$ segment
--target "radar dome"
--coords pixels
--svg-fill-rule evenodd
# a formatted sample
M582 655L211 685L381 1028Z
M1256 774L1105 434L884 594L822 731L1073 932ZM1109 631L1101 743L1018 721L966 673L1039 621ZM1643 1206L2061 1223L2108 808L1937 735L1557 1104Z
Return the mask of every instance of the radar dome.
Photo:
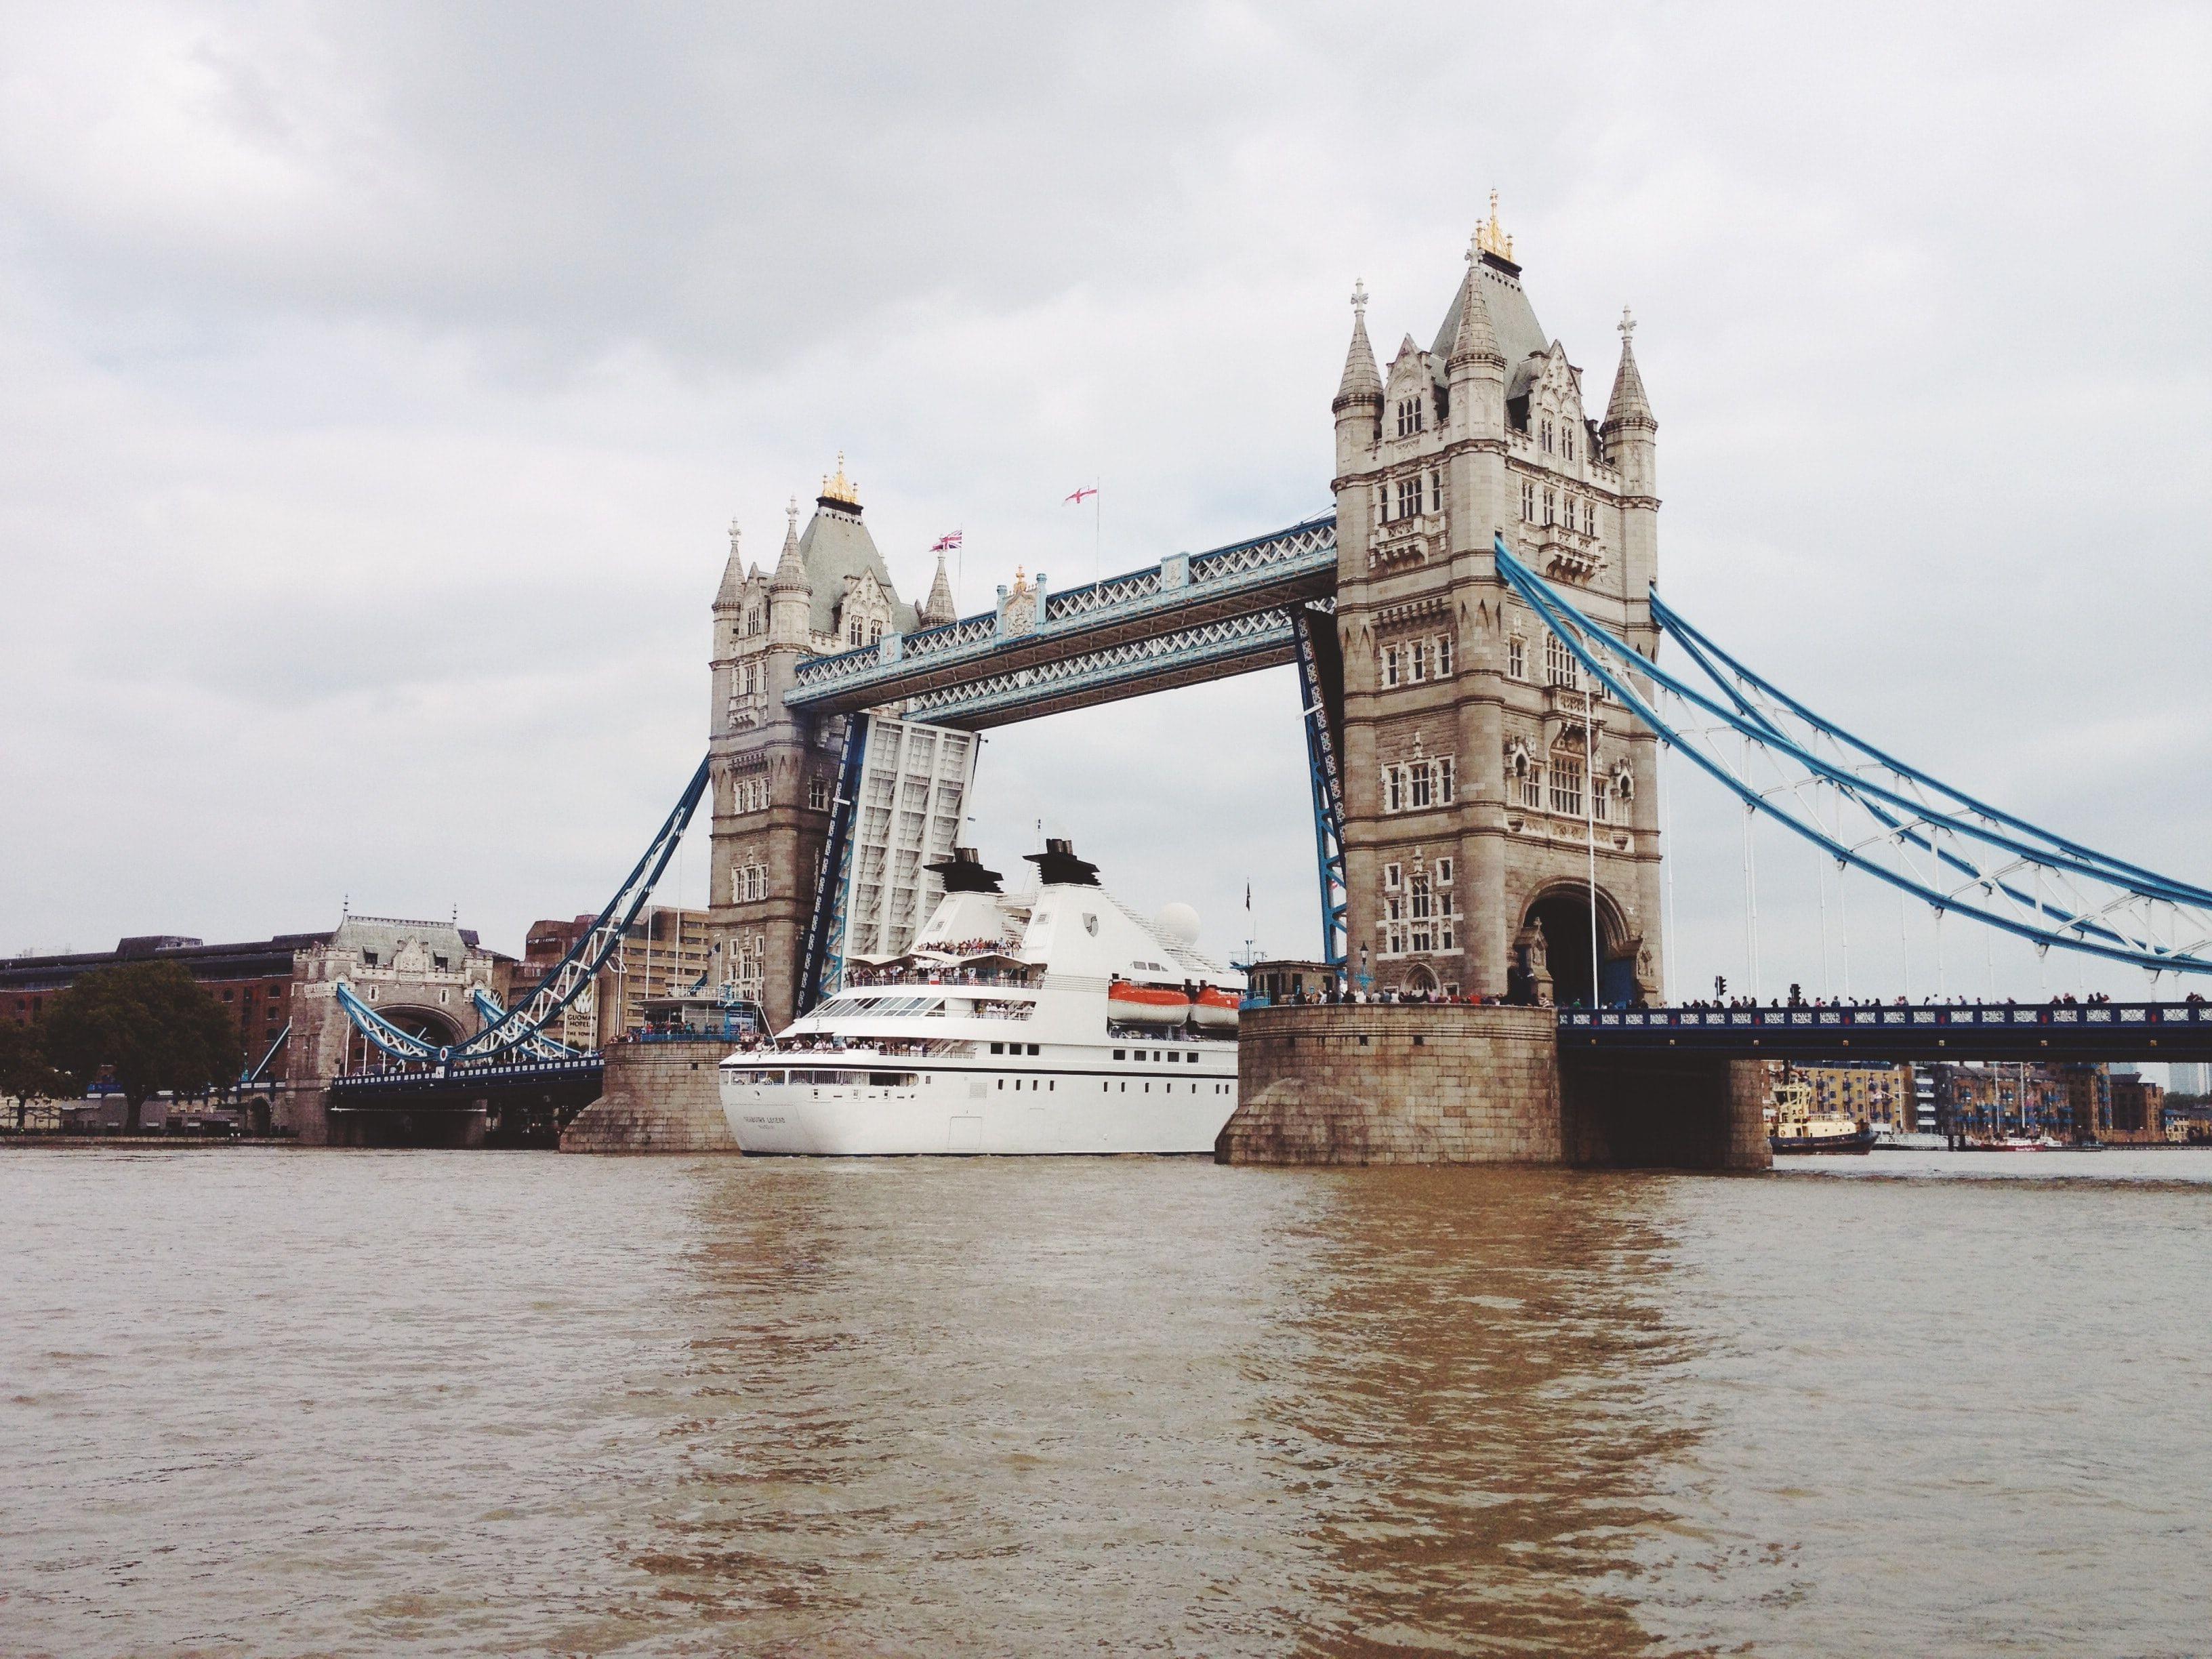
M1154 919L1154 927L1165 939L1176 945L1188 947L1194 945L1200 934L1200 917L1195 908L1187 903L1173 902L1164 907Z

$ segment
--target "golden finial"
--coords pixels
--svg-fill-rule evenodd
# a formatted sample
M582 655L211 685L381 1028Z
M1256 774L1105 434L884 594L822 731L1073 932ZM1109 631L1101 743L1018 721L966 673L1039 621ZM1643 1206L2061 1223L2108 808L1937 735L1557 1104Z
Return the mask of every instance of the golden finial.
M845 471L845 458L842 450L838 453L836 473L834 477L824 475L821 493L824 498L854 506L859 506L856 483L848 478Z
M1510 261L1513 258L1513 238L1503 230L1498 211L1499 194L1493 187L1490 192L1490 214L1487 222L1478 227L1474 240L1480 250Z

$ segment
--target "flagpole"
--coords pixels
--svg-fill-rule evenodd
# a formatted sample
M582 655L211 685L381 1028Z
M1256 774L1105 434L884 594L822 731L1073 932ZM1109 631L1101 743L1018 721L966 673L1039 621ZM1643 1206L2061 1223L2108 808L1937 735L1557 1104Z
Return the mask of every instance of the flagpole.
M1103 579L1103 494L1099 485L1103 481L1099 475L1095 475L1093 490L1094 513L1094 586Z

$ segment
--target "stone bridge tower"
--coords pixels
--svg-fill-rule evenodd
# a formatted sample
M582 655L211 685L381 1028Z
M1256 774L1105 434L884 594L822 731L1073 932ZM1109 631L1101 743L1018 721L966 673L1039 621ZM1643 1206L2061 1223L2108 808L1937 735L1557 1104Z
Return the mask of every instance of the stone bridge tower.
M1375 987L1547 994L1562 1004L1589 1000L1594 965L1606 1000L1657 991L1661 918L1655 738L1597 690L1504 583L1491 551L1495 536L1593 617L1648 653L1657 647L1646 595L1656 571L1656 428L1623 316L1621 356L1603 421L1585 414L1580 369L1538 324L1492 198L1490 218L1470 242L1466 277L1429 349L1407 335L1381 372L1366 331L1364 289L1355 290L1352 337L1334 410L1340 558L1337 623L1344 664L1346 850L1352 969ZM1595 963L1590 934L1593 844L1597 937Z
M951 599L942 578L920 612L898 599L887 568L862 520L862 507L841 454L836 476L824 478L813 517L801 532L797 500L789 504L786 537L772 574L742 563L738 528L732 523L727 563L714 605L710 727L712 847L709 922L716 977L763 1006L778 1029L796 1015L797 985L844 740L844 720L814 720L789 710L782 700L804 659L876 644L886 633L910 633L917 623L951 620Z

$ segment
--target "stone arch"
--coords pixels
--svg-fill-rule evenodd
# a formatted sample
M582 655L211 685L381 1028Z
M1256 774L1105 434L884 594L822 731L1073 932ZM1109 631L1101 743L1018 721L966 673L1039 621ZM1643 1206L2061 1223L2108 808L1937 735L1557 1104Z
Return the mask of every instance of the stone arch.
M1416 963L1410 965L1406 973L1402 983L1402 990L1408 994L1424 994L1433 996L1440 993L1441 982L1431 967L1424 963Z
M1547 994L1557 1006L1592 1006L1595 999L1590 946L1591 887L1588 882L1563 878L1543 884L1526 902L1513 944L1513 976L1518 988L1529 995ZM1631 931L1619 902L1601 883L1596 888L1598 975L1607 1001L1631 1000L1634 994L1632 951L1628 952L1629 984L1622 986L1620 959L1631 944Z

